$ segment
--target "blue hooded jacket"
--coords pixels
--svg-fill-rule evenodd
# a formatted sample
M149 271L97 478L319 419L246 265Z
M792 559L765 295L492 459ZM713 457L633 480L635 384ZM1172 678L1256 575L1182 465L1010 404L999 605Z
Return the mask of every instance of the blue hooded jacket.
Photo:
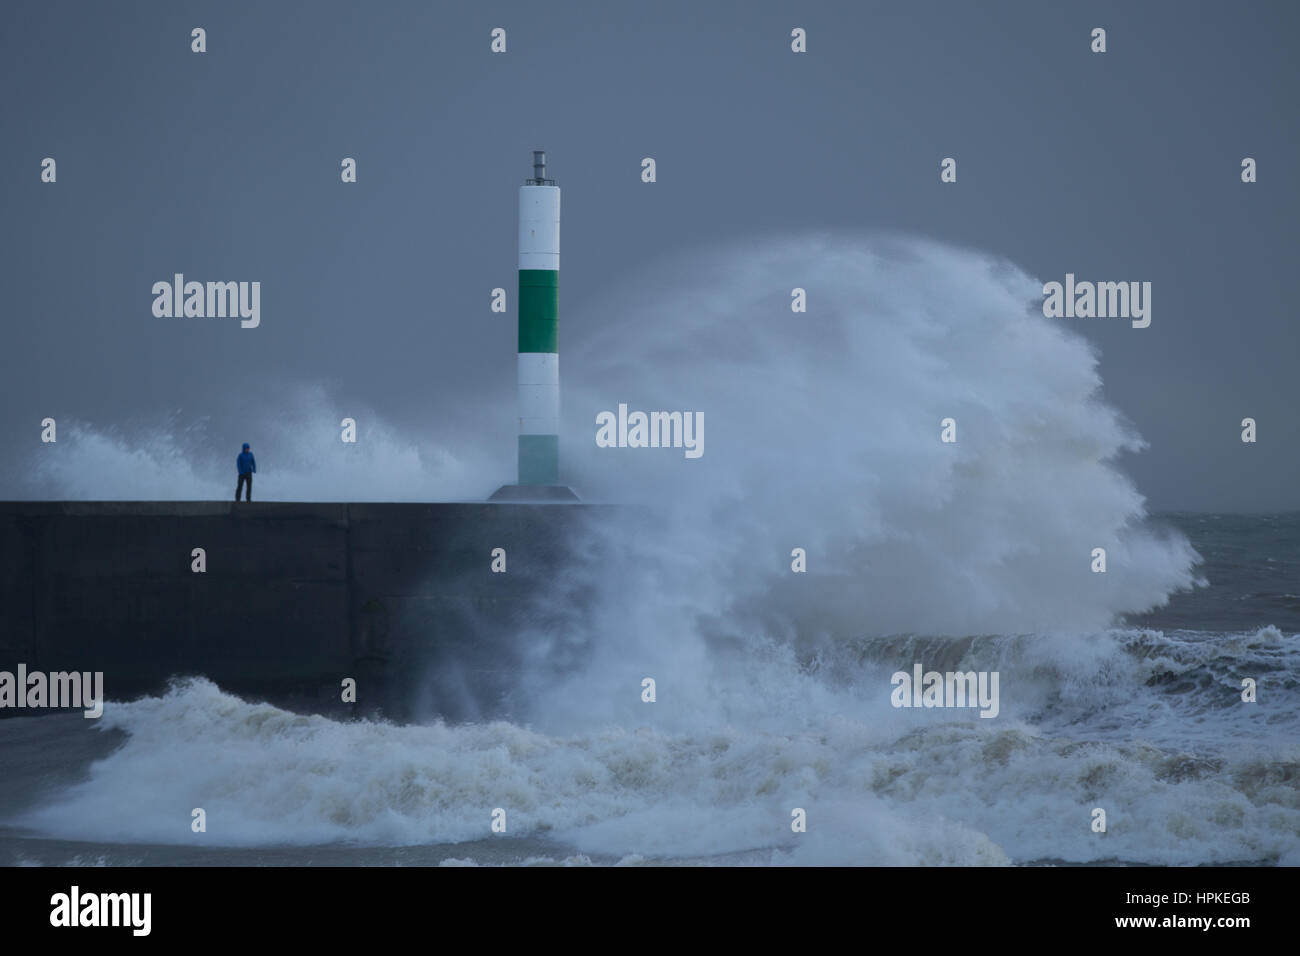
M255 473L257 469L254 456L249 449L249 445L245 443L242 451L237 460L237 468L240 475Z

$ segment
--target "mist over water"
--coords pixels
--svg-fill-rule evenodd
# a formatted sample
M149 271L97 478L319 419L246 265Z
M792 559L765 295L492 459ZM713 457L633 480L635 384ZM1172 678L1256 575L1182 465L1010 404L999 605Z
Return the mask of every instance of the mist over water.
M272 385L256 398L261 407L239 431L227 433L204 417L195 417L180 410L154 420L107 427L76 420L59 421L57 443L41 447L15 481L8 496L45 500L226 500L234 497L235 459L244 440L251 442L258 466L253 495L255 500L304 501L390 501L481 500L493 491L492 472L501 470L492 453L473 445L455 449L422 436L408 436L369 409L352 402L345 408L320 385ZM356 444L341 441L343 419L358 422Z
M1098 358L1083 339L1041 313L1041 283L1006 263L921 240L813 237L698 255L665 268L670 288L644 298L626 296L616 324L565 354L566 461L590 494L656 504L672 517L674 534L695 534L690 550L707 549L707 564L745 578L761 567L786 582L777 604L803 601L863 633L923 632L961 634L1103 627L1119 612L1144 610L1193 583L1194 554L1184 539L1147 528L1142 494L1111 463L1119 453L1144 447L1122 416L1101 401ZM702 410L706 422L704 456L688 461L678 449L596 449L594 415L622 401L631 409ZM788 574L793 547L805 548L816 583ZM1091 574L1091 550L1106 548L1109 573ZM807 289L808 313L791 312L790 290ZM957 443L940 442L941 420L956 420Z
M518 637L528 655L511 702L515 723L394 727L295 716L227 696L204 680L176 686L166 697L111 707L101 723L129 731L125 745L25 825L76 837L181 842L169 808L203 806L221 823L205 839L232 846L346 841L372 845L451 843L481 837L489 808L508 803L512 830L586 853L691 859L745 852L769 863L999 863L1046 859L1163 862L1300 861L1298 709L1232 709L1242 674L1278 672L1294 695L1300 663L1293 639L1266 625L1229 639L1116 627L1118 615L1146 610L1195 583L1196 552L1180 533L1150 526L1141 494L1112 461L1143 444L1120 413L1101 402L1097 354L1064 323L1041 316L1041 283L1002 261L916 239L819 236L725 248L664 264L620 290L597 337L563 344L564 476L584 498L644 506L590 531L576 565L557 577L542 624ZM316 440L337 442L336 418L295 437L298 472L316 500L453 498L491 488L493 451L472 446L434 455L380 425L370 462L356 470L313 452ZM92 469L47 466L42 479L73 497L214 497L175 436L130 443L82 432L78 449ZM893 709L889 675L916 662L930 669L1001 671L1001 711ZM596 414L628 409L704 413L704 456L690 461L679 448L597 448ZM115 480L142 456L161 467L176 494L121 494ZM1105 841L1088 831L1090 808L1113 808ZM790 832L791 808L808 809L809 833ZM792 288L807 289L808 313L790 311ZM806 550L808 574L791 573L792 548ZM1107 574L1090 571L1094 547L1107 549ZM957 421L957 443L940 442L942 419ZM656 681L656 702L642 701L643 679ZM377 485L376 460L390 469Z
M1008 264L922 240L821 237L724 249L661 266L672 286L622 297L618 322L565 353L566 459L588 495L643 503L654 515L647 524L595 529L589 573L597 603L583 626L592 634L578 672L546 677L535 719L565 730L589 724L608 700L612 722L651 720L657 726L696 726L702 720L785 726L832 712L864 714L863 695L830 690L853 642L886 635L1079 634L1107 627L1119 614L1163 605L1172 590L1194 586L1195 553L1182 534L1148 527L1141 493L1111 463L1118 453L1143 446L1121 415L1101 401L1097 357L1084 340L1041 314L1041 284ZM694 461L675 448L597 448L595 416L622 403L630 409L704 413L704 454ZM638 669L662 682L673 703L647 710L636 697L610 695ZM555 660L574 634L529 635L541 661ZM791 288L807 290L808 313L791 312ZM1090 571L1095 546L1107 549L1107 574ZM808 573L791 573L793 548L807 553ZM957 443L940 442L941 421L956 421Z

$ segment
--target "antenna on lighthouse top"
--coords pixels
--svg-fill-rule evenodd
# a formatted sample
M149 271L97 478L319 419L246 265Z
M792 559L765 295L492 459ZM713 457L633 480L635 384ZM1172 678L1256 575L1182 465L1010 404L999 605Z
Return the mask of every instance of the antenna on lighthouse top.
M534 150L533 153L534 158L533 163L533 178L525 180L525 185L555 185L554 180L546 179L546 154L544 150Z

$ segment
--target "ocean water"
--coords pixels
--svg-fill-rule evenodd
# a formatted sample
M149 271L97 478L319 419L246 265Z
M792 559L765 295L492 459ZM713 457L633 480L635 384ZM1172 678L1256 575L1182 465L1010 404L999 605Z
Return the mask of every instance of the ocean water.
M587 733L551 734L511 723L405 726L297 715L233 697L198 679L161 696L109 707L101 721L58 715L0 720L0 753L5 754L0 863L133 865L860 864L1300 864L1300 599L1284 586L1300 578L1300 515L1168 515L1216 571L1206 586L1131 624L1065 639L1040 636L862 639L842 666L858 674L847 691L831 679L824 712L784 731L719 724L684 733L628 724ZM834 695L889 697L886 671L913 657L939 669L999 670L1002 712L994 720L951 709L830 713ZM1258 704L1240 702L1242 677L1258 680ZM190 832L190 809L207 810L208 832ZM490 812L506 809L507 833L490 834ZM1090 831L1092 808L1107 809L1107 833ZM807 810L807 833L790 831L793 807ZM1213 627L1187 627L1196 614Z
M1101 357L1064 324L1040 316L1041 283L1006 262L920 240L818 236L709 252L613 295L601 333L565 349L566 466L586 499L637 502L653 520L592 528L578 564L558 575L536 627L517 636L526 656L504 721L461 725L331 721L234 698L201 678L180 682L162 697L109 704L98 722L60 715L0 720L0 864L908 864L1300 864L1300 515L1149 514L1145 498L1114 462L1145 447L1122 413L1101 401ZM71 435L59 461L33 471L46 497L131 498L132 474L148 469L158 497L210 497L203 465L173 433L105 437L89 425ZM422 450L383 425L370 461L398 497L458 498L491 481L470 466L487 452ZM704 413L704 456L687 460L679 449L600 449L586 440L597 412L629 407ZM923 670L998 672L999 711L892 706L892 674ZM292 449L309 499L350 500L368 473L332 462L336 434ZM809 288L809 313L790 313L790 287ZM191 810L206 810L207 832L191 832ZM1257 681L1258 702L1242 702L1244 678ZM956 443L938 440L945 418L956 422ZM1096 547L1106 549L1106 573L1091 570ZM505 833L490 830L495 808L505 811ZM1096 808L1106 811L1106 832L1092 830ZM656 701L642 699L644 679L655 680ZM794 811L805 812L806 832L791 829Z

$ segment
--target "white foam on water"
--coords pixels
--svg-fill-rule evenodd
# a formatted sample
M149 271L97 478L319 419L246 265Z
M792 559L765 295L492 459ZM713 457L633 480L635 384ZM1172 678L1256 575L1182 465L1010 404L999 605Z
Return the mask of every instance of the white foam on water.
M16 823L65 838L192 845L244 846L348 842L366 845L444 844L486 839L493 809L505 808L508 835L546 837L579 853L691 860L760 850L773 863L993 864L1051 858L1082 862L1111 859L1169 864L1272 859L1300 863L1300 800L1276 754L1268 764L1227 756L1201 763L1144 743L1091 741L1044 735L1025 725L953 721L914 728L900 735L848 719L828 717L819 732L780 735L727 728L680 736L639 728L568 738L547 736L510 724L403 726L299 716L229 696L204 680L176 686L165 696L109 707L100 725L130 733L122 748L92 766L89 779ZM1107 809L1108 833L1090 832L1091 810ZM190 809L206 810L207 833L190 832ZM807 813L808 833L791 832L792 809Z

